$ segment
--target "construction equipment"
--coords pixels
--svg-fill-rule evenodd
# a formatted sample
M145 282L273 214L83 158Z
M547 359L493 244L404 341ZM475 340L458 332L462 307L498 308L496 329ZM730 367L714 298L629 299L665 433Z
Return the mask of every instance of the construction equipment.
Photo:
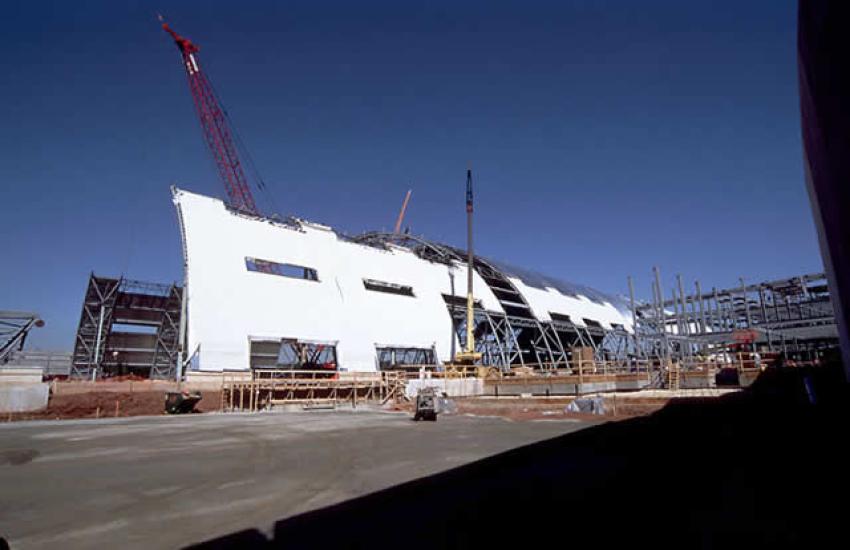
M473 285L474 262L473 241L473 189L472 174L471 167L467 169L466 196L467 228L467 295L466 318L466 338L465 349L455 354L454 361L459 364L473 364L481 359L481 353L475 351L474 332L474 308Z
M416 398L415 408L414 421L425 420L432 421L436 421L437 417L437 399L436 390L432 387L421 388Z
M401 232L401 228L411 194L413 190L408 190L404 200L396 222L394 230L394 233L398 234Z
M165 411L169 414L185 414L195 412L195 407L202 397L200 391L190 392L186 390L182 391L171 391L166 393L165 402Z
M201 69L198 58L199 46L172 30L160 15L163 30L170 34L180 52L192 96L201 125L205 141L212 155L221 179L224 184L230 206L235 209L251 214L259 214L244 171L240 159L233 132L225 111L206 75ZM258 187L265 187L260 180Z

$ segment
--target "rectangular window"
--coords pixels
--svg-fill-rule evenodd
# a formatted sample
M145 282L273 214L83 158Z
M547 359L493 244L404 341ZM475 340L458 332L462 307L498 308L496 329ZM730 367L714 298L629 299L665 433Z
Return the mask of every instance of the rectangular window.
M436 356L433 348L416 348L412 347L408 348L402 347L377 347L377 358L379 370L391 370L405 366L433 365L436 364Z
M252 369L284 369L289 370L336 371L338 367L337 363L336 344L311 342L294 339L268 340L252 340L250 342L250 364Z
M584 324L585 322L586 327L591 328L603 328L601 324L597 321L585 318L583 318Z
M554 312L550 312L550 318L555 321L572 324L572 318L568 315Z
M245 257L246 268L250 271L264 273L286 277L314 281L319 281L317 271L312 268L291 264L285 264L249 257Z
M415 297L412 287L403 285L369 279L363 279L364 287L368 290L387 293Z

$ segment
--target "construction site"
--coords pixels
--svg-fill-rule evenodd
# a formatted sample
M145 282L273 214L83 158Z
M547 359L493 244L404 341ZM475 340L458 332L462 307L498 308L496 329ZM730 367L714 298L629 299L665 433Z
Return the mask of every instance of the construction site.
M759 427L721 415L718 403L736 403L777 373L809 373L840 361L839 317L828 272L792 273L774 280L698 280L699 274L622 273L622 287L606 292L475 253L477 193L487 193L472 167L458 171L455 214L465 218L467 232L448 244L404 228L411 194L408 190L392 231L370 230L352 234L312 220L261 210L252 190L262 187L245 173L250 160L201 63L198 44L173 30L160 15L162 29L177 48L201 130L223 186L225 200L176 186L166 187L178 224L184 277L177 281L140 281L120 272L90 273L79 301L80 313L72 348L58 353L32 350L27 340L47 322L38 312L0 311L0 511L0 534L23 547L88 547L122 542L142 548L153 530L163 531L155 546L175 547L207 540L216 548L298 541L297 546L354 545L385 537L375 518L384 517L395 537L407 519L383 503L390 495L433 520L430 504L457 490L453 471L495 480L506 464L571 433L600 426L601 446L623 425L650 428L677 410L689 411L675 433L693 433L715 416L750 434ZM669 437L628 435L621 457L646 444L659 462L678 454ZM602 467L584 447L570 467L553 466L550 472L595 472ZM71 520L66 512L76 496L97 492L81 514L111 521ZM516 479L497 482L502 492L533 501ZM306 528L346 525L352 538L333 531L324 542ZM688 449L723 464L720 451L687 441ZM579 518L589 522L590 509L570 500ZM249 527L264 529L233 540L226 537ZM648 288L635 287L634 274L652 280ZM452 530L440 523L442 543L452 540ZM599 514L613 502L593 496ZM710 463L689 462L689 477ZM203 468L193 467L199 452L205 455ZM500 540L489 530L478 541ZM480 516L457 516L480 526ZM627 486L641 474L629 468ZM532 522L529 506L517 515ZM665 474L655 461L651 477ZM39 501L39 509L14 504Z
M706 390L749 386L762 370L778 363L812 366L837 349L838 332L825 274L790 274L787 279L705 287L677 276L668 289L656 268L651 288L637 296L631 277L625 278L622 294L610 294L473 253L474 180L471 168L465 174L467 246L464 250L402 229L410 193L406 196L393 231L350 235L313 221L260 212L230 123L201 65L196 44L162 24L178 49L205 140L226 192L227 202L174 187L170 190L179 223L185 278L176 284L90 274L71 354L31 354L24 345L28 333L43 323L35 313L5 312L1 361L5 375L40 382L40 391L28 389L36 409L45 408L48 381L58 396L66 384L81 395L121 380L172 382L161 387L216 391L219 410L265 410L291 404L305 407L404 404L429 385L449 398L570 397L617 392Z

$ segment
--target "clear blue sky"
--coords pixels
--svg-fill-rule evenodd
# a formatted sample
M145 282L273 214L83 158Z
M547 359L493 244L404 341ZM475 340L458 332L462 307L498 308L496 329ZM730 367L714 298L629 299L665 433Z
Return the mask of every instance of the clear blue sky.
M170 282L182 279L179 235L168 188L172 184L219 197L223 192L202 139L176 49L154 20L157 9L166 15L174 28L200 44L202 61L282 210L353 232L391 227L407 187L414 188L407 219L414 232L462 246L464 238L463 190L466 161L472 161L477 181L477 247L482 254L613 292L626 292L626 275L635 275L639 295L647 296L652 264L661 266L667 285L677 271L708 286L734 285L741 274L751 280L822 270L802 172L795 49L796 3L790 0L690 2L680 1L414 2L350 2L15 2L4 5L0 29L0 106L0 213L2 217L0 309L37 310L48 324L34 333L33 347L71 349L88 273Z

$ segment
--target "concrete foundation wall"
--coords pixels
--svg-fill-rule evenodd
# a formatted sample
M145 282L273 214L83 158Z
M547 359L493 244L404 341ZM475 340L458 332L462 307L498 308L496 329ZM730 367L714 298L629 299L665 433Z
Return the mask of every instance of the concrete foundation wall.
M437 391L441 393L445 392L449 397L467 397L484 395L485 391L484 379L476 378L456 379L417 379L408 381L406 386L405 393L408 398L415 398L420 389L433 387Z
M558 380L552 381L544 379L492 380L486 381L484 394L490 396L550 395L579 395L603 392L626 391L640 390L649 387L650 381L648 376L627 375L607 378L603 376L588 380L589 376L579 384L578 379L570 380Z
M21 412L29 412L42 410L47 407L49 395L49 384L40 382L39 383L15 384L0 384L0 413Z
M685 389L703 389L716 387L715 373L712 372L708 373L682 373L680 380L680 388Z

